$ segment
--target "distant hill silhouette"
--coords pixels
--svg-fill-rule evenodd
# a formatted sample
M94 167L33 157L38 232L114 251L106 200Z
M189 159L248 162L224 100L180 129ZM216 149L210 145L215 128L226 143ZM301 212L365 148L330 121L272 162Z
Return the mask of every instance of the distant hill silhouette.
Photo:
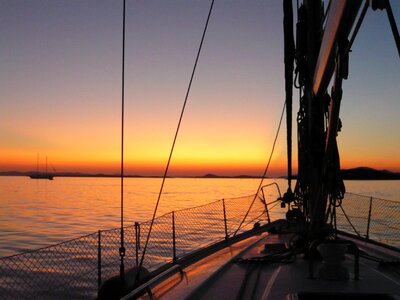
M203 176L198 176L201 178L220 178L220 176L213 174L207 174Z
M222 176L214 174L205 174L207 175L200 176L196 176L196 178L237 178L241 179L252 178L260 178L259 176L245 175L241 174L243 175L229 176Z
M356 167L358 168L346 169L341 170L342 176L344 180L400 180L400 173L397 173L386 170L377 170L372 168L366 167ZM75 172L55 172L51 173L54 177L119 177L119 174L110 174L96 173L98 174ZM221 176L214 174L209 173L202 176L182 176L188 178L255 178L261 178L258 176L245 175L229 176ZM4 171L0 172L0 176L28 176L36 172L32 171L27 172L11 171ZM141 177L158 178L162 176L152 176L130 175L125 175L125 177L139 178ZM297 178L297 175L293 175L293 179ZM281 176L280 178L288 178L285 176Z
M386 170L378 170L367 167L360 167L356 168L350 169L345 169L341 170L342 175L343 179L348 180L399 180L400 178L400 173L396 173Z

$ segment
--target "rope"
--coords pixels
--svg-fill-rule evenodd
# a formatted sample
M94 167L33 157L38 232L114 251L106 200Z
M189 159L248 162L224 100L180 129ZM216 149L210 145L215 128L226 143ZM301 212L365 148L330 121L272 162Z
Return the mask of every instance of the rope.
M339 208L340 207L345 217L356 234L360 237L361 237L360 233L356 230L354 226L345 212L342 206L340 204Z
M120 207L121 205L120 217L121 227L120 231L121 237L121 245L119 251L121 261L120 266L120 277L124 282L124 258L125 254L124 239L124 214L123 216L124 208L124 108L125 98L124 100L125 94L125 32L126 0L123 0L123 18L122 41L122 74L121 72L122 77L121 96L121 167L120 165L121 170L121 174L120 179L121 189L120 187L121 193L120 198L121 202Z
M291 263L295 261L296 259L295 253L291 250L290 249L286 249L286 250L279 251L269 254L262 256L258 256L247 258L239 258L235 260L236 263L253 264L259 264L280 263Z
M246 272L238 293L236 300L247 299L254 299L260 278L261 273L263 264L280 263L293 263L296 259L295 253L288 249L278 251L262 256L246 258L238 258L234 260L235 263L242 264L246 264ZM256 271L255 279L250 281L252 279L254 271ZM251 283L251 286L248 284ZM249 298L249 294L251 295Z
M202 47L209 22L214 3L214 0L212 0L204 29L199 47L194 65L191 76L186 93L185 98L180 116L172 145L167 163L163 177L155 208L153 214L146 240L139 266L139 271L137 272L136 279L138 279L143 263L148 244L151 234L156 214L163 190L168 171L175 145L178 135L183 117L187 102L191 87L194 76L198 62Z
M277 140L280 130L285 110L286 106L286 102L285 100L283 107L280 119L276 133L273 144L272 148L267 165L262 176L256 193L251 203L249 208L246 213L238 228L235 232L233 236L236 236L237 233L240 229L248 215L260 191L269 168L270 163L274 152Z

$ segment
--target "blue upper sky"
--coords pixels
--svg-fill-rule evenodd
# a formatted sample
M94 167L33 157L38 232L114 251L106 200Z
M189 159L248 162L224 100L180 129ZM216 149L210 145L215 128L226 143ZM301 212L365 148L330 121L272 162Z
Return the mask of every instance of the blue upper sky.
M46 153L65 170L94 170L100 161L105 164L96 170L117 170L114 164L119 158L122 1L108 0L0 0L0 141L1 169L31 169L36 162L36 152ZM258 173L262 169L270 150L284 98L282 11L282 1L240 0L216 0L177 146L175 171L183 173L190 162L196 162L190 167L198 172L209 171ZM161 168L167 156L210 4L208 0L153 1L127 0L126 67L126 115L127 159L132 173L151 173ZM342 151L342 162L345 167L363 165L400 171L400 132L400 100L400 61L385 12L370 10L354 44L350 59L350 79L345 82L342 109L343 130L339 137L339 146ZM285 157L284 135L276 152L276 173L281 172ZM400 1L391 1L397 23L400 19Z

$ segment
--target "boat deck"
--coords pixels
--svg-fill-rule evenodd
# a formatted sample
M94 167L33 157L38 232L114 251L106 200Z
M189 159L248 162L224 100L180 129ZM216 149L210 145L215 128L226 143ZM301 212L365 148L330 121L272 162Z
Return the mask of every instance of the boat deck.
M381 251L379 247L371 246L365 243L357 245L360 251L369 253L375 257L393 263L383 264L360 257L359 272L359 280L355 280L354 265L354 258L353 254L347 254L343 265L349 270L350 280L332 280L318 279L318 270L322 264L321 260L316 261L313 268L316 279L311 279L309 275L309 260L304 258L299 253L293 261L279 262L238 262L238 260L259 257L263 255L282 244L288 245L291 234L278 234L270 235L265 233L242 241L225 248L185 268L183 274L176 274L156 285L151 287L154 299L294 299L400 299L400 272L399 263L400 257L398 252L385 249ZM150 299L147 295L142 299Z

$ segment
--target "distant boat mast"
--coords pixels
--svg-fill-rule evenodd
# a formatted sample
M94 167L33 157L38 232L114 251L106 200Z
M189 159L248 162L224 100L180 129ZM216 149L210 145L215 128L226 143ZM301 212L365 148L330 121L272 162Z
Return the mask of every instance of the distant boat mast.
M39 170L39 165L40 159L39 153L37 153L37 168L36 172L30 175L29 177L32 179L46 179L53 180L53 175L48 173L48 158L46 155L45 166L45 173L41 173Z
M37 153L37 173L39 173L39 153Z

